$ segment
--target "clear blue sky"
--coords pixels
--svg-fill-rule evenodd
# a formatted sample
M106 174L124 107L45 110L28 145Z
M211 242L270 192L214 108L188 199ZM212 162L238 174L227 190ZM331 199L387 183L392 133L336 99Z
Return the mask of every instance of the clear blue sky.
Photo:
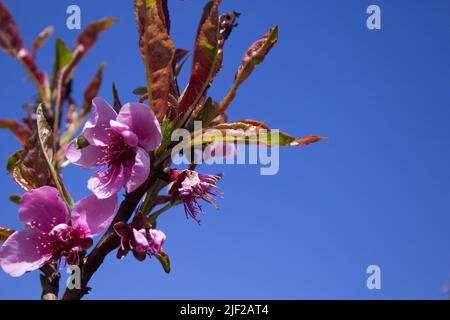
M93 290L89 298L194 299L198 298L337 299L407 299L411 298L446 299L440 288L450 281L450 148L450 2L445 0L421 1L310 0L290 1L251 0L243 1L224 0L223 11L236 10L243 14L226 47L223 70L210 93L219 100L226 94L245 48L275 24L280 25L280 41L264 63L242 87L230 110L230 119L255 118L296 135L316 134L328 136L329 140L306 148L281 150L280 173L274 176L260 176L258 166L202 167L203 172L225 172L225 177L220 185L225 195L219 213L209 207L201 227L187 218L179 207L160 219L159 226L168 236L166 248L172 259L172 274L166 275L156 261L137 262L131 256L121 262L111 255L91 282ZM84 87L102 62L107 63L102 96L111 100L111 82L115 79L123 101L134 101L132 90L145 83L145 75L138 51L132 1L47 1L32 4L24 0L5 0L21 29L24 38L29 45L35 35L47 25L55 25L57 35L72 43L78 32L66 30L66 7L73 3L81 5L82 25L105 16L114 16L120 19L82 63L76 74L75 97L80 103ZM31 83L24 82L25 74L17 63L3 53L0 57L0 118L16 118L22 115L21 103L29 100L34 91ZM171 0L173 39L178 47L191 48L204 0ZM17 279L0 272L0 298L39 298L38 271ZM17 206L8 201L7 196L21 192L4 170L0 176L1 224L18 229ZM89 172L73 167L64 172L64 179L77 199L90 193L85 187ZM382 9L382 31L369 31L366 27L366 7L377 3ZM369 291L366 287L366 267L372 264L380 265L382 272L382 290ZM4 131L0 131L2 166L19 145ZM55 36L39 53L39 62L50 71L54 48Z

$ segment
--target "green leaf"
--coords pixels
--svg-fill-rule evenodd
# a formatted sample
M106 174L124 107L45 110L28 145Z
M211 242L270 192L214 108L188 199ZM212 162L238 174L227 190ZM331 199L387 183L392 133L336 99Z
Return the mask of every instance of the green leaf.
M0 227L0 244L4 243L14 232L14 230L8 228L2 227Z
M165 117L162 122L161 125L161 131L163 139L161 143L155 151L155 155L160 155L172 142L170 138L171 137L171 133L174 129L175 125L175 121L171 121L169 118Z
M76 138L75 143L75 145L76 149L81 149L86 147L90 144L89 143L86 138L82 135L81 134Z
M36 117L38 133L39 143L47 161L47 164L54 169L53 166L53 158L54 154L53 143L53 137L51 129L45 117L43 109L42 104L37 107L36 113Z
M212 130L207 129L203 132L202 137L203 140L209 142L217 141L224 142L232 142L250 144L261 144L269 146L288 146L295 141L295 137L285 133L277 131L274 131L262 125L256 125L252 123L238 122L227 123L211 128ZM222 137L217 139L215 131L216 129L221 133Z
M194 115L195 120L198 121L202 121L202 123L203 127L207 127L212 120L213 120L215 116L215 112L217 108L217 103L212 100L212 98L208 97L208 98L203 105L198 113ZM193 127L193 122L191 122L190 124L190 128L192 131Z
M113 18L106 18L101 20L90 23L78 36L75 42L75 45L70 57L66 56L66 61L69 61L63 66L66 66L63 73L59 76L61 77L57 79L57 72L53 74L52 88L55 88L57 84L61 86L58 90L58 94L61 95L61 91L65 84L67 84L72 78L76 68L82 59L87 53L93 47L97 40L100 34L109 29L110 27L117 19ZM68 48L64 45L65 49L62 50L67 53Z
M21 200L21 196L17 195L12 195L8 197L9 200L14 203L19 205Z
M36 117L38 133L38 138L39 144L44 155L47 165L49 171L52 177L54 183L60 194L62 198L66 200L68 206L72 208L73 201L67 191L63 185L60 177L53 164L54 151L53 140L53 135L51 130L45 117L42 104L40 104L37 109L36 113Z
M165 272L168 274L170 273L170 261L169 257L166 253L162 252L158 253L155 256L161 264Z
M172 63L175 51L174 45L170 37L162 0L135 0L135 13L139 36L139 41L141 53L145 66L147 82L147 90L149 98L149 104L161 123L168 109L168 103L171 79Z
M142 96L146 94L147 94L147 87L139 87L133 90L133 94L140 96Z
M69 64L72 59L73 55L71 50L67 47L63 40L58 38L56 41L55 56L55 61L53 66L52 81L52 87L56 87L57 76L59 71L65 66Z
M243 120L238 122L226 123L215 126L211 128L204 129L200 132L193 132L193 138L189 141L192 148L213 142L224 142L250 144L256 144L270 146L303 146L325 139L318 136L310 136L297 139L289 134L277 130L273 130L263 123L255 120Z
M6 168L8 173L13 173L14 168L19 164L25 154L25 150L17 150L13 155L8 158Z
M58 38L56 39L55 56L55 61L53 64L52 80L51 85L52 90L56 88L59 79L58 78L63 76L62 72L64 67L68 66L72 62L73 54L71 50L67 46L63 40ZM63 78L62 81L66 81Z

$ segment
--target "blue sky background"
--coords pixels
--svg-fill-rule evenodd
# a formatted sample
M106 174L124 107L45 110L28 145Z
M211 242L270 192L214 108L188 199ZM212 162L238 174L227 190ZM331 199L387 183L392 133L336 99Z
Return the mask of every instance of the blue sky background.
M447 143L450 139L450 3L444 0L422 1L310 0L306 1L224 0L222 11L236 10L242 13L239 24L226 45L223 71L215 82L211 95L219 101L226 93L246 48L274 25L280 25L280 41L264 63L242 87L230 110L230 119L252 118L265 121L273 127L298 135L316 134L328 136L330 140L302 149L282 149L279 175L260 177L258 165L202 167L203 172L225 172L225 177L219 185L225 194L219 213L209 207L201 227L187 218L180 207L160 218L159 227L169 236L165 247L172 260L172 273L166 276L155 259L138 264L131 256L120 262L111 254L91 282L94 291L86 298L183 299L446 299L440 288L450 281L450 151ZM82 11L82 26L95 19L113 15L120 19L81 64L75 76L75 98L81 103L83 89L102 61L107 63L101 95L111 101L111 81L116 81L123 102L136 100L131 90L145 83L145 74L138 51L132 1L42 1L38 4L22 0L4 0L16 19L27 45L46 25L55 25L56 34L71 44L79 32L65 28L66 9L69 4L78 4ZM2 53L0 57L0 118L17 118L23 115L22 103L30 100L35 90L18 63ZM172 37L178 47L191 48L204 0L171 0ZM40 294L38 271L19 278L10 278L0 271L0 299L38 298ZM17 207L6 199L9 195L21 192L4 170L0 177L1 225L18 228ZM90 172L72 166L63 175L76 200L88 194L85 184ZM369 31L366 27L366 7L371 4L380 5L382 12L382 31ZM382 290L367 290L366 285L366 267L372 264L380 265L382 272ZM19 146L6 131L0 131L2 165ZM55 38L38 52L39 64L51 71ZM182 84L186 83L189 69L185 69Z

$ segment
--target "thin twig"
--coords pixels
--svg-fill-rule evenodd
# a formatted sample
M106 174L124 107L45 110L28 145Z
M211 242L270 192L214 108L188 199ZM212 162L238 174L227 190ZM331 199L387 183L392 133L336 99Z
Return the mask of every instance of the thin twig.
M55 109L54 119L53 126L53 134L55 135L54 142L54 150L57 150L58 144L58 139L55 137L59 137L60 123L62 115L62 108L66 97L63 94L63 87L65 90L66 83L68 79L70 79L72 73L76 65L79 61L81 54L84 50L77 47L73 53L71 61L59 71L58 79L57 81Z
M148 221L151 223L155 221L159 216L173 207L177 205L182 203L181 199L173 203L170 203L152 213L148 218Z

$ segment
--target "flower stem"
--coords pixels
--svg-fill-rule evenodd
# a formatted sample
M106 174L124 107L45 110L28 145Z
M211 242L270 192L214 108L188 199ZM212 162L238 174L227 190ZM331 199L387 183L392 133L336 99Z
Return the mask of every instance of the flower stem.
M155 198L158 194L161 189L166 183L166 182L159 179L157 179L153 185L149 188L141 205L139 209L145 216L147 214L152 210Z
M182 202L178 200L179 201L173 202L175 203L170 203L159 209L151 214L148 218L148 222L151 224L162 214L170 209L175 206L182 203Z

